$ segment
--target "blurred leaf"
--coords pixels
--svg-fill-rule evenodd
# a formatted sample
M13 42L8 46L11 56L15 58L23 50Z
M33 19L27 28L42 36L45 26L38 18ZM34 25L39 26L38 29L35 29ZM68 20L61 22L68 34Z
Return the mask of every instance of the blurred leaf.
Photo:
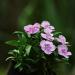
M26 41L27 43L27 39L26 36L28 35L23 33L25 32L17 31L13 33L16 34L18 37L19 46L24 45L25 45Z
M16 40L11 40L6 42L5 43L12 46L18 46L18 41Z
M15 65L15 69L20 67L21 65L21 63L18 63Z
M26 48L26 54L29 55L30 51L32 46L31 45L27 45Z
M24 34L21 35L22 37L21 41L25 43L27 42L27 40Z
M58 62L61 62L62 60L58 58L56 58L54 59Z
M54 32L54 35L58 35L63 33L62 32Z
M7 58L6 57L6 61L11 60L9 59L14 60L15 57L11 56Z
M20 53L19 50L14 49L14 50L11 51L14 52L18 54Z
M8 52L8 54L13 55L13 52Z
M36 63L40 60L38 59L34 60L30 58L26 58L28 59L24 59L29 62Z
M23 42L24 44L27 40L26 37L24 33L20 31L15 31L17 32L14 32L15 35L16 33L21 43Z
M19 70L22 71L23 69L23 67L21 66L19 66Z
M14 34L22 34L24 32L19 31L15 31Z
M46 60L45 54L44 56L43 54L42 59Z
M31 65L27 64L24 65L29 69L27 69L28 73L30 72L34 72L38 69L37 68L33 68Z

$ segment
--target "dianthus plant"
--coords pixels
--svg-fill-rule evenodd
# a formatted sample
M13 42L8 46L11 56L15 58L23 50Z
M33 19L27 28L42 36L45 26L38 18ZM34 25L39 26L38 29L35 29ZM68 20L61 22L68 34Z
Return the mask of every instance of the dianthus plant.
M63 36L61 32L56 32L55 27L51 25L48 21L44 21L40 24L41 23L35 23L32 25L33 24L25 25L24 28L24 32L17 31L13 33L17 35L17 38L15 40L7 41L6 43L10 45L14 46L14 49L9 51L9 53L8 51L9 57L5 60L10 60L15 62L15 66L14 67L19 70L21 71L24 70L27 72L29 72L29 73L41 70L42 73L45 73L42 75L46 74L49 69L52 70L54 69L54 65L59 62L63 61L67 61L72 54L69 49L68 49L70 45L69 44L66 39L65 36Z

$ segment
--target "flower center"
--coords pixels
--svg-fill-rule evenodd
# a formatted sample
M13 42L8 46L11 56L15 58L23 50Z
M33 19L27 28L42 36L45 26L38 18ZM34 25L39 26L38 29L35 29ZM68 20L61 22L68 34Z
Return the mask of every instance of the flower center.
M62 49L62 53L66 54L67 51L64 49Z
M48 44L45 45L45 50L48 50L48 52L51 48L52 47Z

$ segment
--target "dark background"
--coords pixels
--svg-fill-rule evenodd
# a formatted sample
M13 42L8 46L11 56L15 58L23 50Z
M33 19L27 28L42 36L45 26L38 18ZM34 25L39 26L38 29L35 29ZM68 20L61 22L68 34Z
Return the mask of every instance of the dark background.
M7 57L7 53L10 47L9 46L4 44L5 41L15 38L14 37L12 34L14 31L19 30L23 30L23 26L28 24L36 22L40 22L44 20L46 20L50 21L51 24L55 26L57 31L59 31L63 32L63 34L67 37L67 41L69 41L71 46L72 56L70 58L70 67L68 71L67 70L62 64L61 69L62 67L61 71L63 71L57 75L65 75L66 72L67 74L68 75L68 73L72 75L75 75L75 74L72 73L74 73L75 59L75 0L0 0L0 75L6 75L6 73L8 70L8 66L9 66L6 61L5 63L5 58Z

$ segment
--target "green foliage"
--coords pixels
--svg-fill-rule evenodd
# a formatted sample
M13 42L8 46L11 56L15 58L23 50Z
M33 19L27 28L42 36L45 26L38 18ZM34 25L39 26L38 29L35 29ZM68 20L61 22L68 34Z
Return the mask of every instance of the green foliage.
M15 57L11 56L7 58L6 61L10 60L14 60L14 58Z
M15 69L20 67L21 65L21 63L18 63L15 65Z
M29 55L30 51L32 46L31 45L27 45L25 51L26 49L26 54Z
M33 64L34 63L35 65L38 61L38 59L35 60L37 53L36 55L35 53L35 56L33 59L32 56L31 57L30 52L33 56L34 54L33 50L32 52L33 47L32 49L33 46L31 46L35 44L33 43L37 40L33 40L35 41L32 43L32 39L26 34L22 32L18 31L17 31L12 34L17 35L17 39L8 41L6 42L5 43L12 46L15 46L15 49L11 50L8 52L9 56L6 60L6 61L10 61L8 60L13 61L16 63L14 67L15 69L19 69L21 71L26 68L24 67L27 66L28 68L28 70L29 68L31 72L32 67L31 70L30 68L31 66L29 63L29 62ZM38 40L39 40L39 38L35 38ZM36 47L36 49L37 49L37 48Z
M54 32L54 36L57 35L59 35L63 33L61 32Z
M67 61L67 59L62 59L63 57L58 54L57 50L53 51L54 52L48 55L44 52L42 52L42 51L39 45L40 45L40 42L42 38L41 37L41 31L37 32L38 33L32 34L30 35L29 33L29 35L23 32L17 31L16 32L12 33L18 37L14 40L8 41L7 40L6 44L11 45L16 47L12 50L11 50L8 52L9 56L6 60L6 61L11 60L9 61L14 61L15 65L14 63L14 68L19 70L20 71L25 70L25 72L29 73L39 71L40 68L41 70L41 74L45 74L46 75L47 72L48 74L48 69L53 71L54 68L55 70L55 65L57 65L59 63L63 63L67 64L68 59ZM54 32L54 36L54 38L56 38L55 36L59 36L57 35L61 34L61 32ZM56 44L58 43L54 44L56 42L60 43L54 39L54 40L53 41L49 41L49 42L53 42L54 43L52 44L57 45L56 47L59 45L61 44ZM47 42L48 40L45 39ZM40 75L40 72L39 73Z
M24 33L20 31L17 31L13 33L17 35L20 42L21 43L26 43L27 42L26 35L25 33L24 35Z
M16 40L13 40L5 42L7 44L13 46L18 46L18 41Z

